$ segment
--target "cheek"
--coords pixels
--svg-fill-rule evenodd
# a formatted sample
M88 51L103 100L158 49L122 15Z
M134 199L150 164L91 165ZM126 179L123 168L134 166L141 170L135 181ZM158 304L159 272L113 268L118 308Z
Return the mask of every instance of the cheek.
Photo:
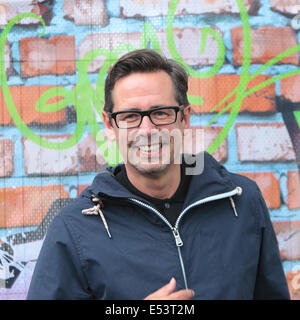
M114 130L110 128L111 129L106 129L105 131L105 135L109 142L110 141L112 142L116 140L116 135Z
M183 140L184 130L184 126L180 124L172 128L172 130L170 130L170 135L172 143L176 146L177 146L181 144Z
M136 136L133 131L134 130L127 130L123 129L125 130L119 130L117 133L117 142L122 155L126 155L128 151L128 149L132 143L137 138L135 138Z
M119 150L122 155L123 159L125 160L127 159L128 147L128 143L126 139L126 135L125 137L124 134L121 134L119 132L116 138L117 138L117 143Z
M127 145L127 142L128 136L126 132L126 130L119 130L116 137L120 148L124 145Z

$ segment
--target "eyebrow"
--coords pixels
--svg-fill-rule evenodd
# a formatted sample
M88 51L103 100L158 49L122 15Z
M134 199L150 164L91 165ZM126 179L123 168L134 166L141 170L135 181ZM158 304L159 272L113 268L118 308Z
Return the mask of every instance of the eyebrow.
M152 106L148 109L146 110L149 110L161 107L167 107L170 105L166 105L163 104L159 105L154 105ZM139 108L131 108L123 111L144 111Z

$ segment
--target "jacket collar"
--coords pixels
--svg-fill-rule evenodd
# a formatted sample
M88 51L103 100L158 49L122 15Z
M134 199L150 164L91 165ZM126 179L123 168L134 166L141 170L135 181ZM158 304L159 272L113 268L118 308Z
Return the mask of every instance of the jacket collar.
M201 154L197 154L199 163L203 162L203 169L201 173L192 176L189 189L184 206L185 207L192 203L205 198L223 193L230 192L238 186L231 180L231 175L226 169L223 165L218 162L210 155L206 151Z
M206 152L195 155L198 162L195 163L201 166L203 164L203 170L200 170L198 174L192 176L190 183L189 191L187 195L184 207L188 206L189 204L204 198L218 194L232 191L236 186L231 179L230 174L225 168L224 166L219 163L211 156ZM146 201L131 193L115 179L115 175L118 170L120 170L120 165L113 167L105 167L103 171L96 176L90 188L85 191L102 197L117 198L135 198L144 201ZM191 158L187 157L185 162L190 163Z

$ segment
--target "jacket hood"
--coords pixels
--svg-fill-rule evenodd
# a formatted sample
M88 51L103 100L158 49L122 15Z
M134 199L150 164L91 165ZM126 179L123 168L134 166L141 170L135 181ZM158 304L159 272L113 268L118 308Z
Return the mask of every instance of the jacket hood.
M185 206L189 203L217 194L231 191L238 186L233 181L230 173L226 170L224 166L219 163L210 155L205 151L194 156L192 155L186 155L182 158L186 166L186 169L191 169L198 165L201 169L193 170L196 174L192 176L190 183L189 193L187 194ZM146 201L134 195L118 182L114 175L120 170L122 164L119 164L114 167L105 167L94 179L92 185L82 192L82 196L89 196L92 194L102 197L117 198L128 198L132 197L141 200ZM190 163L194 163L191 166Z
M121 201L115 197L126 198L132 196L114 177L116 171L120 167L108 168L95 177L93 184L82 193L80 199L65 207L53 220L43 244L42 250L35 268L27 299L71 299L140 300L165 285L171 277L176 278L176 289L190 288L195 291L195 299L208 299L212 300L229 299L288 299L289 295L274 232L267 208L256 185L245 177L227 172L224 167L207 154L203 153L204 167L202 172L192 177L183 210L178 217L174 226L169 223L154 207L146 209L147 205L134 199ZM233 215L229 204L237 193L237 185L245 189L241 197L235 197L237 212L242 213L237 216L233 205ZM99 193L112 199L101 199Z

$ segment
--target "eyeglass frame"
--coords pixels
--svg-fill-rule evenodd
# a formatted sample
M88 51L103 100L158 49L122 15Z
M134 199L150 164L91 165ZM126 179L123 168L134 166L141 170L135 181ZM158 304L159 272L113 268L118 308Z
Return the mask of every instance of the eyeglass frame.
M108 112L108 115L110 119L114 119L115 125L116 123L117 128L122 129L131 129L140 127L144 117L147 116L150 120L152 124L156 126L160 126L169 125L175 123L177 120L177 116L179 111L183 111L186 106L185 105L182 105L178 106L162 106L147 110L142 111L140 110L134 110L132 109L114 112ZM140 123L137 125L132 127L126 128L120 128L117 123L116 116L123 113L129 113L127 112L137 113L141 115ZM164 110L166 109L171 109L175 110L175 118L172 122L164 124L157 124L152 121L150 114L155 111Z

